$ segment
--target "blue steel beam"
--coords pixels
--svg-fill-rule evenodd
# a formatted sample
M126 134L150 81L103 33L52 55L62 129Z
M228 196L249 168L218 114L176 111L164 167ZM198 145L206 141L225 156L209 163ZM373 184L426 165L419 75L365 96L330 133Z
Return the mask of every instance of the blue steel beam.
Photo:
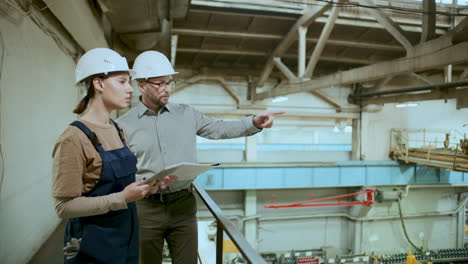
M263 189L302 188L325 187L375 186L443 184L455 184L468 185L468 173L458 172L449 170L413 165L401 165L395 162L343 162L333 166L312 166L290 167L246 167L239 167L219 168L211 170L199 176L196 181L204 188L208 190L230 190Z

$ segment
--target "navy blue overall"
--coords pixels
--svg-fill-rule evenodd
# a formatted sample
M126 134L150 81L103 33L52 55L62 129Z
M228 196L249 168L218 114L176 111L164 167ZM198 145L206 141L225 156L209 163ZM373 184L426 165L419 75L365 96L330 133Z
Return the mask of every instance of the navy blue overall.
M71 240L71 238L81 239L80 248L78 254L70 259L65 259L65 264L124 264L138 264L138 222L136 208L135 202L133 202L128 204L128 209L113 211L99 215L69 219L65 231L65 244ZM100 179L94 189L82 195L88 197L102 196L122 191L128 185L135 181L136 164L137 162L136 158L127 146L122 132L116 123L112 121L115 126L124 145L122 148L109 151L104 150L97 137L88 127L81 122L75 120L71 125L78 127L86 134L99 153L102 160L102 171Z

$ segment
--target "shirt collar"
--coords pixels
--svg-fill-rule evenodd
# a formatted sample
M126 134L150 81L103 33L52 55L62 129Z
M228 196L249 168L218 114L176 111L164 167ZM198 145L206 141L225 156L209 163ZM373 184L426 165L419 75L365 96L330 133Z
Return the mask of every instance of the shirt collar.
M151 115L156 115L156 113L152 110L146 107L142 102L140 97L139 103L138 103L137 107L138 113L138 117L140 118L144 115L146 114ZM160 109L159 113L162 113L166 111L171 111L172 106L169 103Z

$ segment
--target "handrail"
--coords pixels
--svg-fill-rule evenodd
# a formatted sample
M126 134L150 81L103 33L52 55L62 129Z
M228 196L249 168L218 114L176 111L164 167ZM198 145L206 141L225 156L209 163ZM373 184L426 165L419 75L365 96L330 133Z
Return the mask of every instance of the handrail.
M192 184L200 197L217 221L216 251L216 264L222 264L223 236L223 232L225 231L231 239L245 259L248 263L255 264L268 264L252 247L245 239L243 235L234 225L223 213L219 207L204 189L197 183L193 182Z

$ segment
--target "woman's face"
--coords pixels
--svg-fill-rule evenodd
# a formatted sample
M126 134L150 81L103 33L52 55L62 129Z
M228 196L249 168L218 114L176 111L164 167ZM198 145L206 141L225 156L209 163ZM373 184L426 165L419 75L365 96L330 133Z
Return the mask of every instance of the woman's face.
M116 74L102 80L102 95L103 101L105 105L108 109L114 110L127 108L129 105L132 97L133 89L129 82L131 77L126 73L119 73L121 74Z

